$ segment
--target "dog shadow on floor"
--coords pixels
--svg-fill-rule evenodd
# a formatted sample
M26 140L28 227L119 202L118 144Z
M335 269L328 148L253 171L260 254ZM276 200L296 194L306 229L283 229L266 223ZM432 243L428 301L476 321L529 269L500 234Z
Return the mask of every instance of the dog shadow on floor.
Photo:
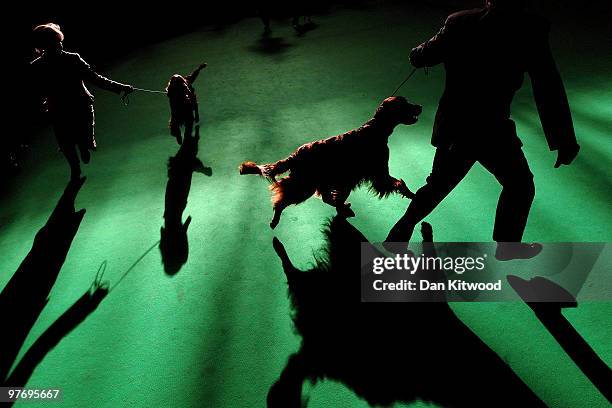
M85 208L75 212L75 198L86 179L82 178L69 183L48 220L36 235L31 249L16 271L0 294L0 311L3 323L3 328L0 345L0 384L13 387L24 386L35 368L48 352L66 335L94 311L108 292L107 288L96 281L88 291L66 312L57 320L35 341L12 371L11 369L23 344L41 312L49 301L49 296L59 274L85 213Z
M274 247L281 260L288 284L288 291L292 306L292 318L296 331L302 340L299 350L290 357L278 379L270 388L267 398L268 407L302 407L306 402L302 394L302 386L306 379L314 383L324 379L334 380L343 384L372 406L388 406L394 403L411 403L418 400L432 402L444 407L545 407L544 403L521 380L508 365L458 318L446 302L410 303L361 303L359 294L361 282L361 243L369 241L344 218L336 217L330 221L326 232L327 244L313 268L307 271L298 270L292 264L280 241L274 240ZM423 246L427 256L435 256L434 245L428 244ZM433 234L424 234L426 242L433 240Z
M197 172L212 177L212 168L204 166L202 162L197 158L199 142L199 126L196 126L192 136L185 136L181 146L175 156L168 158L168 180L166 185L165 196L164 224L160 230L161 237L159 245L165 272L169 275L176 275L187 261L189 253L189 248L187 231L192 219L191 215L183 222L183 213L186 208L190 191L193 173Z

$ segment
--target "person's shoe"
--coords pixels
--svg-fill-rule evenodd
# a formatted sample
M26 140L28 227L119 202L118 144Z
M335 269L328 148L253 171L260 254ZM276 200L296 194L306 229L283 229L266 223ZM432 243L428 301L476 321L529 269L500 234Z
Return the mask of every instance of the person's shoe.
M540 243L530 243L532 244L525 243L503 242L498 242L495 257L498 261L505 261L521 259L530 259L535 257L542 251L543 247Z
M89 151L86 147L85 149L80 149L80 153L82 162L86 164L87 164L90 162L91 156Z

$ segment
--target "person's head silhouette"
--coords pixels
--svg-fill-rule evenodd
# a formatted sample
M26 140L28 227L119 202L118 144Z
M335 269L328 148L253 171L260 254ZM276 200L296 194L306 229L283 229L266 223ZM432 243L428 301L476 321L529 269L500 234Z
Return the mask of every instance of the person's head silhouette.
M35 48L39 53L46 52L53 52L62 49L62 42L64 39L64 35L59 25L52 23L45 24L39 25L33 29L33 43Z

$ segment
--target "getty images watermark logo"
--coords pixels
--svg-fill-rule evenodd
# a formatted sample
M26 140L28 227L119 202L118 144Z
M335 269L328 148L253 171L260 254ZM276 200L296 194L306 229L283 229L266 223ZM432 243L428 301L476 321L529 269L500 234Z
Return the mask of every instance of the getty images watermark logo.
M373 289L377 291L394 290L422 291L427 290L441 291L450 290L501 290L501 279L495 282L471 282L460 279L448 279L441 281L441 272L450 272L459 275L472 271L484 271L488 254L476 257L469 256L459 257L445 257L420 255L420 256L404 253L389 257L382 256L373 258L372 265L372 274L381 275L386 272L395 271L402 272L413 276L420 272L422 277L424 272L431 272L431 277L416 280L406 279L388 282L382 279L376 279L373 283Z
M423 302L472 301L485 302L516 301L520 299L508 280L508 276L515 276L526 282L537 277L543 277L574 296L586 301L610 301L610 291L604 289L612 286L612 279L608 269L612 261L611 245L604 243L544 243L542 252L534 258L502 262L495 259L496 243L424 243L404 245L402 250L390 251L386 244L364 243L361 247L361 301L366 302ZM544 301L560 300L559 295L545 288L526 284L527 290L535 292L528 294Z

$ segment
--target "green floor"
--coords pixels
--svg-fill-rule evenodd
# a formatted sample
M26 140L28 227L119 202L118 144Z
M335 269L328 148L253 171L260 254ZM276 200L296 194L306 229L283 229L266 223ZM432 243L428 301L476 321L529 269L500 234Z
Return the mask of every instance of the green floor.
M27 386L64 387L64 406L132 406L263 407L266 394L300 341L291 328L285 279L270 242L276 233L298 266L306 267L321 244L320 224L334 212L317 199L287 210L274 234L268 227L271 211L265 183L256 177L239 177L237 167L242 160L273 161L286 155L301 143L336 134L360 125L408 73L407 54L411 46L432 34L443 19L441 12L391 8L342 10L315 19L321 27L299 38L288 24L272 26L283 45L276 53L259 47L260 21L248 19L219 32L201 30L129 54L108 73L113 78L147 88L160 89L172 72L186 73L204 59L209 65L197 82L203 119L199 158L213 169L213 177L195 174L185 216L191 215L189 261L175 277L165 275L157 248L144 257L89 318L60 342L35 370ZM167 159L178 147L167 131L168 106L162 95L135 94L127 108L113 95L96 90L98 151L84 173L89 177L77 199L77 207L88 209L47 305L26 340L20 354L89 287L101 262L109 261L105 277L114 282L159 239L163 210ZM536 182L537 194L525 238L534 241L612 241L610 116L612 76L606 72L610 64L588 53L592 35L570 24L570 30L555 29L553 45L566 83L582 152L573 166L553 170L555 156L547 150L527 85L517 97L513 111ZM607 407L607 403L524 304L455 304L455 311L550 407ZM68 170L49 130L34 145L9 198L1 203L0 288L4 287L31 246L34 235L45 222L66 185ZM438 241L481 241L490 239L495 206L500 189L493 177L477 166L429 219ZM421 185L429 171L434 151L429 142L433 116L443 84L443 71L436 67L427 78L421 71L400 92L425 108L419 124L398 129L390 140L392 174L404 178L411 188ZM357 216L351 222L373 241L381 241L408 204L398 196L379 201L361 190L351 196ZM585 304L564 314L605 362L612 365L612 303ZM358 407L367 406L342 385L328 381L310 388L310 407Z

